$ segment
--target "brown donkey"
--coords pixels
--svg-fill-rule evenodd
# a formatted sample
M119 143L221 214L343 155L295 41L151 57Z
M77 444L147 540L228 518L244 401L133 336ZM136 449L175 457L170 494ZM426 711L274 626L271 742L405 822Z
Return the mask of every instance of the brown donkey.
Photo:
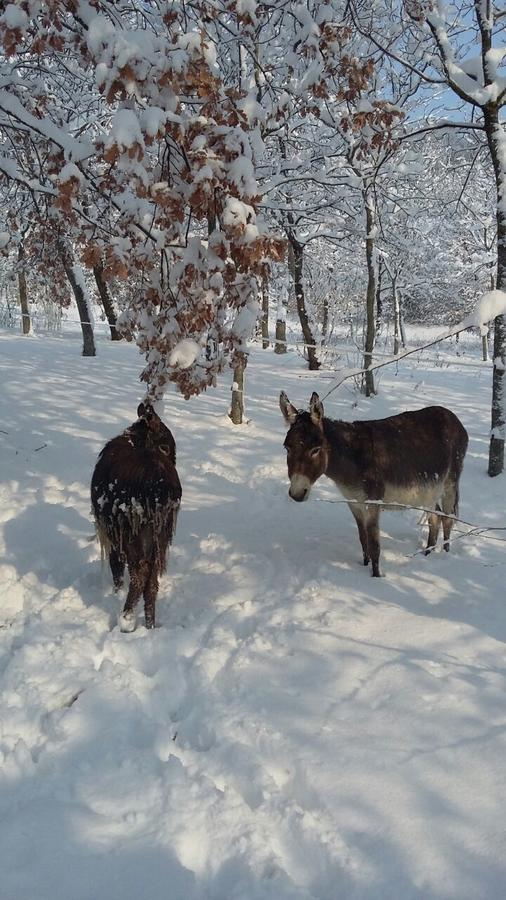
M155 627L155 607L158 590L158 580L165 568L168 547L173 539L182 492L176 466L176 446L172 434L149 404L140 404L137 413L140 418L120 435L109 441L100 453L93 473L91 485L91 498L97 533L103 552L108 555L115 589L121 588L126 564L130 575L129 591L119 623L122 631L129 632L136 628L136 606L141 595L144 594L145 622L147 628Z
M468 443L468 435L460 420L450 411L442 407L434 406L373 421L342 422L324 417L323 406L316 393L312 394L309 412L296 410L283 391L280 396L280 407L289 429L284 444L287 451L288 474L290 481L289 496L296 501L306 500L315 481L324 473L336 484L346 499L357 524L365 565L372 561L372 576L380 576L379 561L380 551L379 522L381 505L402 504L438 510L443 514L429 513L429 532L426 554L436 546L441 520L443 525L444 549L448 551L453 519L458 513L459 480Z

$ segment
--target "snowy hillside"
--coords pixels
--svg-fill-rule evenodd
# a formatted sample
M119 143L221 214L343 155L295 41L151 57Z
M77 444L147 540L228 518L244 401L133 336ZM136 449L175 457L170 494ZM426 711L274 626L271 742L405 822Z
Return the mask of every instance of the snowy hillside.
M0 597L0 900L409 900L503 900L506 881L506 620L504 531L488 537L456 537L451 553L419 554L425 532L415 512L388 513L382 518L382 580L364 570L355 525L345 506L330 482L320 481L306 505L288 499L279 390L300 406L332 385L331 372L307 373L299 356L254 350L246 375L249 424L235 429L226 417L230 383L188 402L171 393L164 414L177 440L183 503L168 571L158 595L158 630L121 634L115 624L120 605L91 536L89 480L100 446L132 422L141 391L136 380L140 362L134 347L101 342L97 358L81 358L79 337L27 338L0 332ZM486 477L491 373L489 367L421 368L413 361L383 372L378 399L365 401L346 384L330 397L325 412L334 418L370 418L435 403L451 406L470 432L470 444L461 487L461 518L481 526L506 526L506 477Z

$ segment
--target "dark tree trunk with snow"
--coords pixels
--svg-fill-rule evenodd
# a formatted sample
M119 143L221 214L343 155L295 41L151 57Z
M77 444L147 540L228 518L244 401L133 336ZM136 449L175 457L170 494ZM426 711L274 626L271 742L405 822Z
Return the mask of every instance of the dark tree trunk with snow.
M26 276L23 265L24 257L24 248L22 242L18 249L18 285L22 322L22 333L26 335L31 333L31 319L29 309Z
M304 245L297 240L292 232L288 231L288 238L293 255L293 278L295 295L298 313L305 345L307 350L308 358L308 365L310 370L317 370L321 367L316 354L315 341L310 324L307 312L304 293L303 282L303 255Z
M490 328L490 326L488 326L486 333L482 335L482 357L483 361L488 361L489 357ZM496 273L492 272L490 280L490 291L494 290L496 286L495 281Z
M502 315L497 317L494 322L494 345L491 417L491 436L489 450L488 474L493 477L501 473L504 467L504 436L505 432L504 401L504 382L506 358L506 317Z
M506 339L506 315L499 315L494 322L494 339L491 417L491 436L490 440L488 474L493 477L501 473L504 467L505 413ZM497 271L496 286L498 290L506 291L506 211L503 206L506 186L506 174L503 170L502 149L503 127L499 120L499 112L497 107L484 108L485 131L495 174L497 198L496 218L497 222Z
M383 311L382 288L382 279L384 268L381 258L380 257L378 265L376 295L376 332L379 333L381 326Z
M100 263L93 267L93 271L98 292L109 324L111 336L111 341L118 341L123 338L119 333L116 326L117 322L117 318L109 292L107 284L104 279L103 274L103 265Z
M397 287L397 273L392 280L392 295L394 318L394 344L393 351L395 356L399 353L400 343L404 349L405 345L404 333L402 325L401 314L401 299L399 291Z
M281 354L286 353L287 348L286 345L286 310L282 302L281 295L278 299L275 332L275 337L276 341L274 351L277 354Z
M282 354L287 352L286 344L286 321L283 319L277 319L276 322L275 337L276 341L274 351L277 354Z
M232 388L232 392L231 409L229 415L233 423L237 425L243 423L244 409L244 374L247 363L247 355L239 351L236 358L236 364L233 371L233 376L234 382Z
M82 356L95 356L96 352L94 338L93 327L90 321L90 315L87 302L84 293L83 288L76 276L75 268L70 249L61 245L60 253L65 272L73 291L79 314L83 338L83 345Z
M322 338L326 338L328 333L329 311L329 297L328 292L324 294L323 303L322 329Z
M366 299L366 328L364 352L364 366L365 371L363 379L362 390L367 397L376 394L373 372L368 370L373 360L372 354L375 342L376 270L374 247L375 213L374 201L369 190L365 191L364 196L366 219L366 256L368 277Z
M269 336L269 294L268 281L266 277L263 277L261 283L262 309L261 327L262 343L263 349L267 349L270 343Z
M399 321L401 340L402 347L406 348L407 344L404 323L403 311L402 302L402 295L399 295Z

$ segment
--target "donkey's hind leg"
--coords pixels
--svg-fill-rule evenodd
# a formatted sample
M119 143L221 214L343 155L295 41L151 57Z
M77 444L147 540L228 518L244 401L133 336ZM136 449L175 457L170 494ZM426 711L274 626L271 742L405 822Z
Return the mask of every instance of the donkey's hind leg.
M125 605L122 613L119 618L119 624L121 632L134 632L136 625L136 607L140 597L144 590L149 573L149 561L143 560L129 565L130 583Z
M123 584L125 565L125 559L117 550L111 549L109 553L109 563L113 579L114 589L116 592L121 588Z
M350 503L349 507L355 519L357 526L363 553L363 562L364 566L368 565L370 560L369 553L367 532L365 524L365 519L366 513L364 507L358 504Z
M428 513L428 520L429 528L427 545L425 551L425 555L427 555L436 548L441 522L441 516L434 513ZM440 510L439 504L436 504L435 509Z
M454 523L455 519L448 516L454 517L458 516L458 501L459 497L458 486L458 479L452 478L446 482L442 498L442 509L447 515L442 517L444 543L443 544L444 550L449 553L450 545L450 536Z
M371 505L367 509L368 514L367 527L367 532L368 550L370 554L372 566L372 577L381 577L379 565L380 551L380 532L379 528L380 512L380 507Z
M173 515L169 519L167 529L162 530L153 544L154 548L150 562L148 574L144 589L145 624L147 629L155 628L155 609L159 586L159 577L165 569L167 557L168 548L173 532Z
M145 625L147 629L155 628L155 608L159 585L157 569L155 564L152 564L146 583L144 590L144 592Z

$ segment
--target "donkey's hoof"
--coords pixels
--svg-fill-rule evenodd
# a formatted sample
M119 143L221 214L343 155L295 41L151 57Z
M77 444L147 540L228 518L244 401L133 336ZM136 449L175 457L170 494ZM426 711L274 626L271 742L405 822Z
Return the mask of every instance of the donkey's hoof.
M118 618L118 622L121 632L126 633L130 633L134 631L136 627L136 616L135 611L129 611L120 614Z

